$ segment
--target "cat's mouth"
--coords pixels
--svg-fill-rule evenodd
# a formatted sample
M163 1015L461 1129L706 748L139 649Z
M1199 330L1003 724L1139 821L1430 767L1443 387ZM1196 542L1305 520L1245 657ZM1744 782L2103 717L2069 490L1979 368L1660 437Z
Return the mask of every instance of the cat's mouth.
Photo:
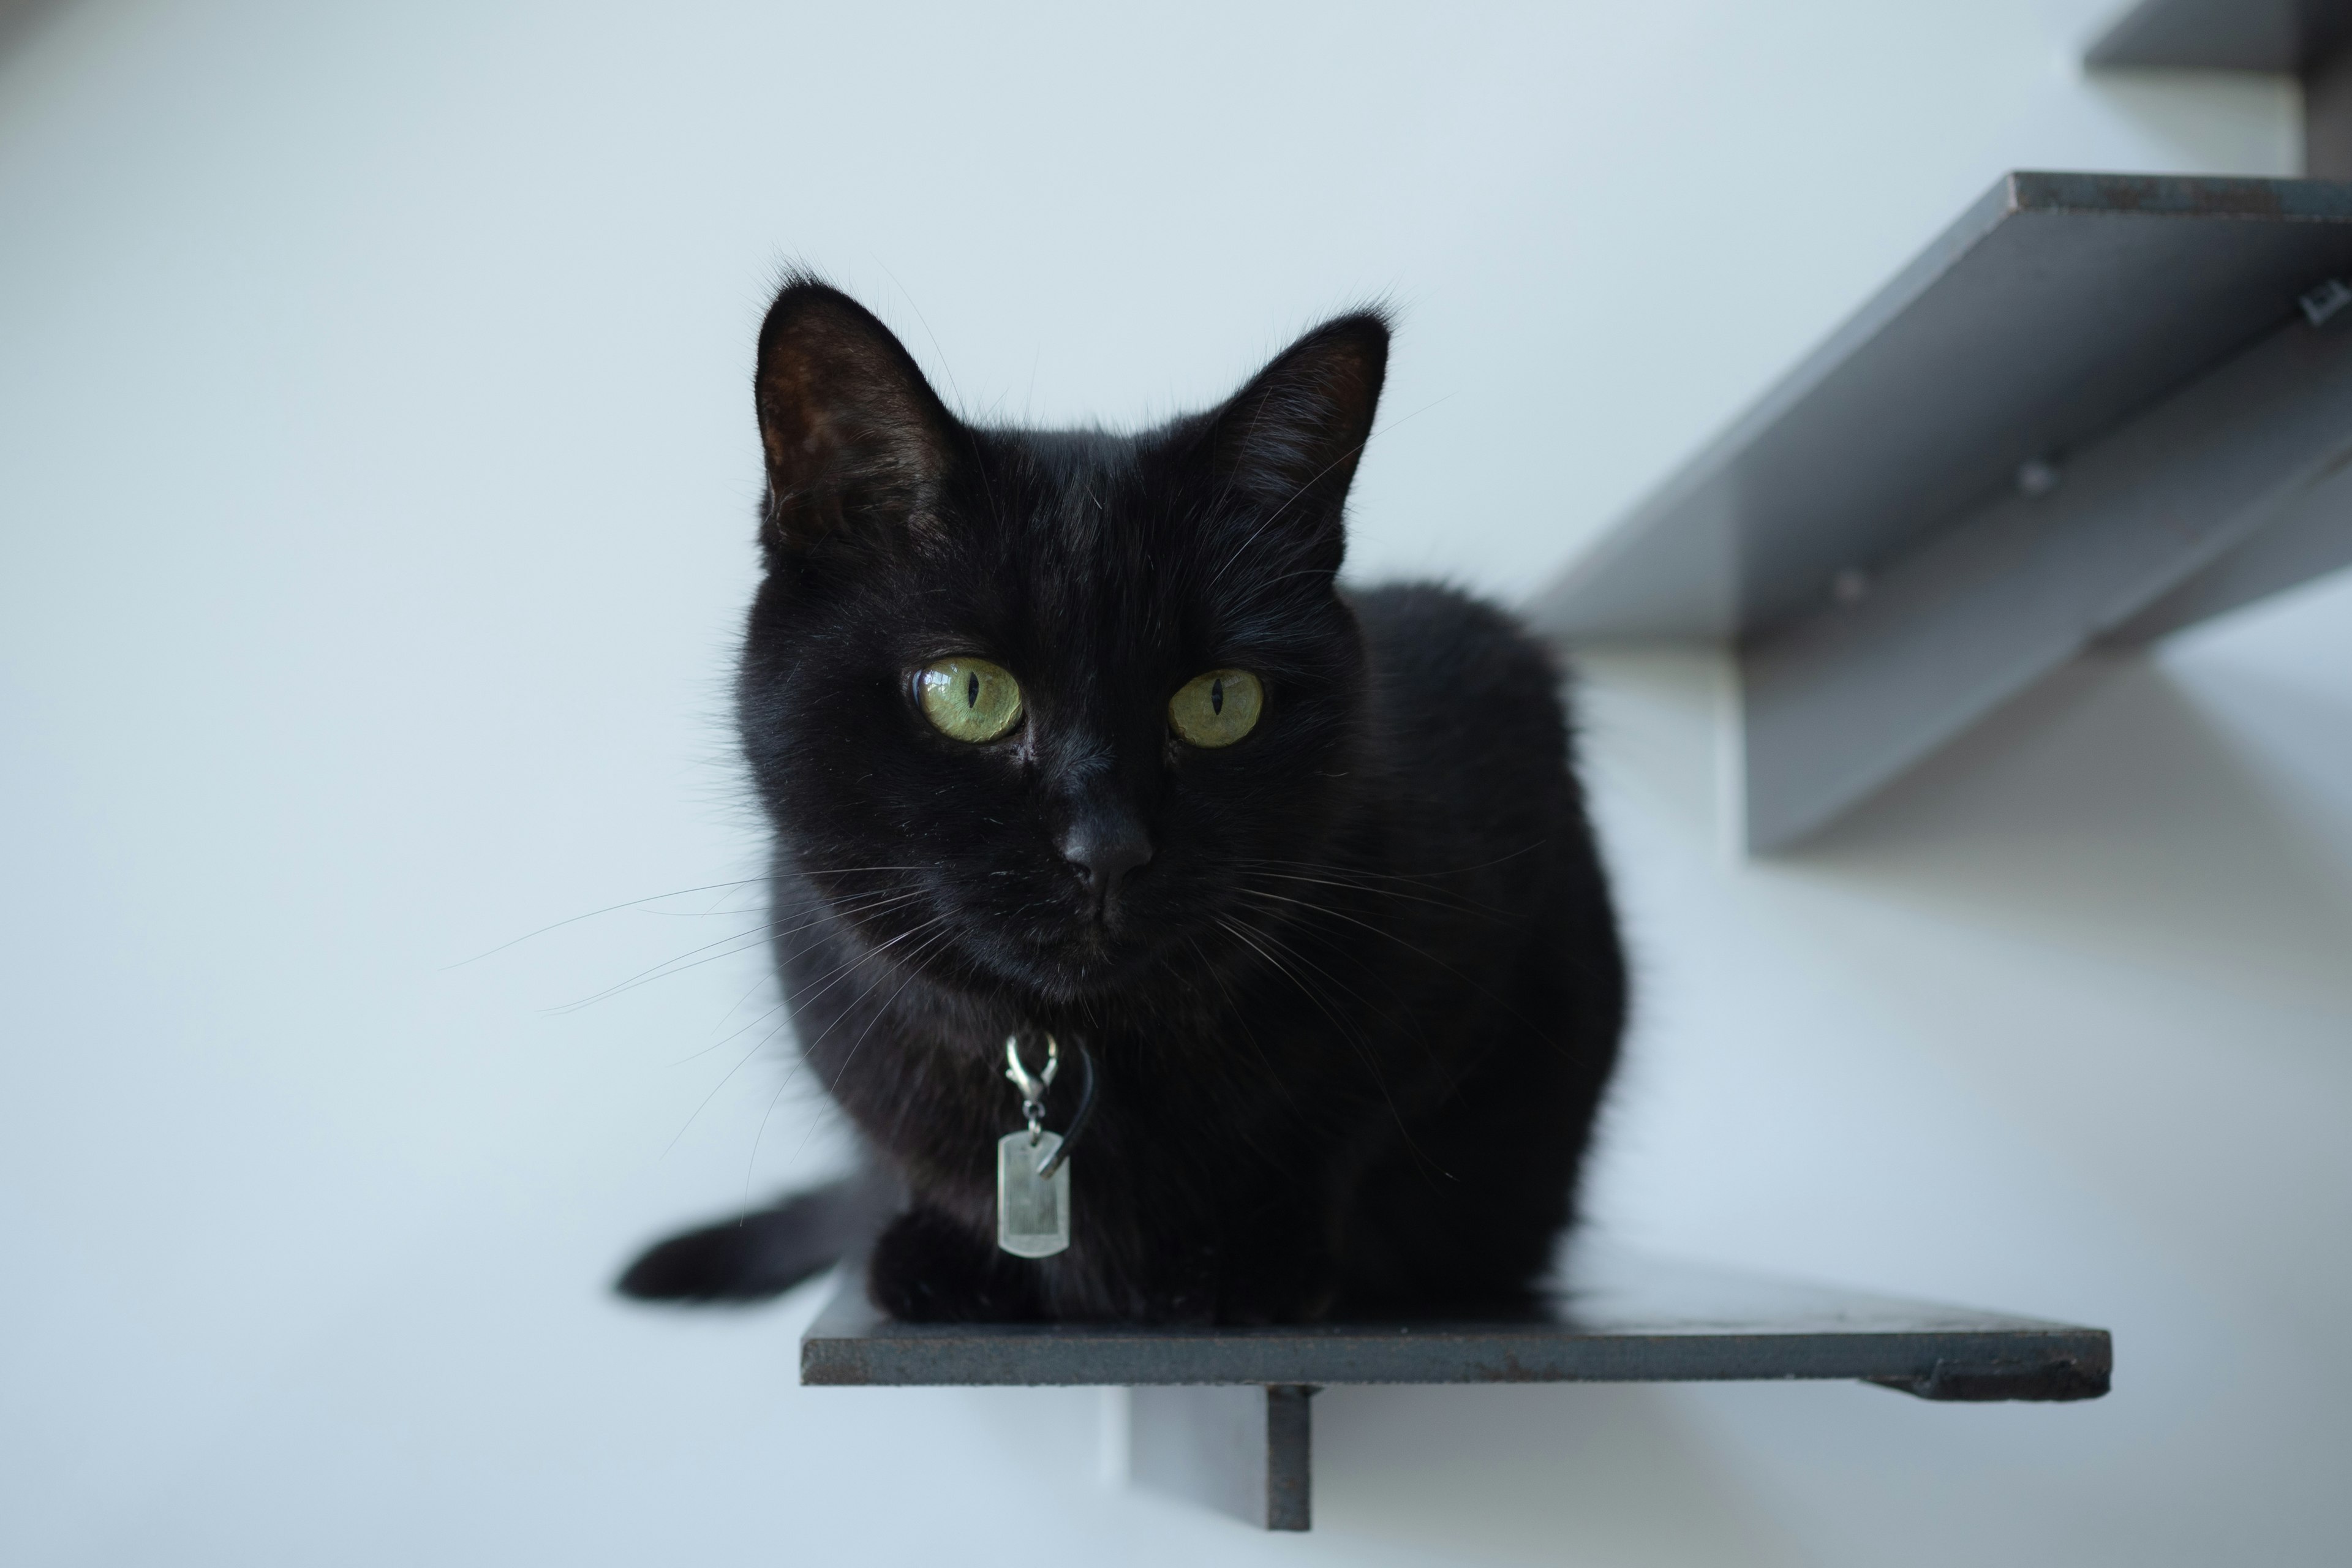
M1180 934L1157 921L1115 907L1108 910L1093 910L1075 914L1050 929L1032 931L1019 945L1017 963L1023 981L1056 1001L1075 1002L1108 991L1131 989L1137 979L1164 965L1170 951L1179 945Z
M1056 1005L1083 1005L1118 992L1132 993L1184 952L1186 941L1207 934L1212 919L1194 910L1189 888L1167 881L1162 868L1150 886L1117 889L1107 900L1050 877L999 880L988 876L942 879L912 902L891 901L866 923L866 939L948 985L981 992L1009 991Z

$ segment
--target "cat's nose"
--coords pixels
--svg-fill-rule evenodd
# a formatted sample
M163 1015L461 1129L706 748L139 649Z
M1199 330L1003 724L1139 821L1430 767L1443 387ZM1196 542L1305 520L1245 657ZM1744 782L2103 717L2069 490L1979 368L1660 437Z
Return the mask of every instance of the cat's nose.
M1084 816L1063 835L1057 846L1065 858L1086 881L1097 909L1101 909L1124 876L1150 860L1154 848L1140 822L1123 813L1094 813Z

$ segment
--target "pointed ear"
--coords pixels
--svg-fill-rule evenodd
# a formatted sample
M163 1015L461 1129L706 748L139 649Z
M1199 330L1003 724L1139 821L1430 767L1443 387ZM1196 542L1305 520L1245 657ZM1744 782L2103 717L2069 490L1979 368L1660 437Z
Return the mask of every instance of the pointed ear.
M1382 314L1364 311L1338 318L1308 332L1278 356L1213 416L1208 437L1208 458L1229 490L1287 522L1294 535L1312 538L1334 572L1345 545L1341 509L1372 426L1384 377L1390 331Z
M810 278L793 277L783 286L764 321L760 338L754 395L770 482L764 543L791 552L849 537L859 528L893 523L920 525L938 496L957 425L901 343L879 321L847 296Z

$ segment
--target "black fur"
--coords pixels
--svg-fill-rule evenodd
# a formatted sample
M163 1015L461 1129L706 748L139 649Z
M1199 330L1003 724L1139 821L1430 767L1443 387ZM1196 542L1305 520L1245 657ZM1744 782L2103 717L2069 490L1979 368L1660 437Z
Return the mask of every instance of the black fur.
M752 609L739 690L742 743L775 831L775 954L803 1052L907 1195L867 1261L877 1303L907 1319L1261 1321L1515 1309L1548 1264L1618 1045L1625 987L1609 896L1575 779L1553 662L1499 611L1442 587L1339 590L1344 500L1382 383L1389 331L1377 314L1342 316L1302 338L1223 406L1137 436L984 428L951 416L896 339L846 296L803 279L782 289L761 331L756 395L771 482L761 534L768 572ZM1021 1121L1002 1051L1014 1031L1084 1042L1100 1073L1099 1110L1072 1161L1075 1243L1057 1258L1024 1261L994 1247L994 1142ZM658 1246L623 1281L639 1297L737 1300L782 1289L851 1241L787 1206ZM972 746L935 731L913 700L913 671L953 653L988 658L1018 678L1025 712L1003 739ZM1171 732L1170 696L1195 674L1224 667L1259 675L1265 717L1240 743L1202 751ZM1055 1088L1047 1124L1064 1126L1076 1100L1074 1072Z
M650 1247L633 1263L616 1284L621 1293L640 1299L702 1302L764 1300L792 1288L866 1245L895 1208L887 1184L869 1172L790 1195L774 1205L677 1236Z

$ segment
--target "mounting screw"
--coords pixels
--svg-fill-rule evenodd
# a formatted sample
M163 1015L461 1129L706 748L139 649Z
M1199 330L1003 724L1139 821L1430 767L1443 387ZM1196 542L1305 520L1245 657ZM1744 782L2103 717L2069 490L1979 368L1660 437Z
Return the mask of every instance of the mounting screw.
M1833 599L1840 605L1852 605L1857 603L1867 595L1871 584L1868 575L1863 569L1849 567L1837 572L1832 580L1831 588Z
M2018 490L2029 499L2038 499L2050 493L2057 488L2062 477L2059 468L2047 458L2036 457L2024 461L2016 471L2015 481Z

